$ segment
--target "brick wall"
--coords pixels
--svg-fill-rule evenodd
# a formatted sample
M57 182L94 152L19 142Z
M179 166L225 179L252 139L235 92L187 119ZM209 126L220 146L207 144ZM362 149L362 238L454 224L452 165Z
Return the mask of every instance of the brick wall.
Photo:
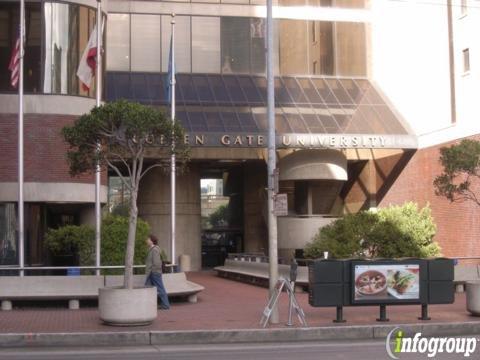
M416 152L393 183L391 187L382 194L379 205L383 207L392 204L401 204L406 201L413 201L424 207L429 202L437 228L437 233L435 240L441 245L443 256L480 256L480 207L472 202L452 203L443 197L436 196L433 184L434 179L442 172L442 167L439 161L440 148L454 144L452 142L420 150ZM388 168L392 162L392 159L388 158L376 161L379 168ZM480 187L475 190L480 194Z
M60 131L66 125L72 124L76 117L60 115L41 115L25 114L24 119L24 182L62 182L85 183L94 183L94 177L91 173L72 178L69 174L69 170L65 155L68 148L61 136ZM18 147L17 114L0 114L0 182L17 182L17 152ZM106 185L106 174L102 175L102 183Z

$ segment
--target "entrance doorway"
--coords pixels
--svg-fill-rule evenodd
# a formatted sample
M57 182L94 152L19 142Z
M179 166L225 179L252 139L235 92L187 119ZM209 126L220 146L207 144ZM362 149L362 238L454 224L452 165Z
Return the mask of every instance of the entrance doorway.
M218 169L214 170L210 169L202 174L200 186L201 190L201 223L202 229L201 234L202 268L211 268L217 266L223 265L226 258L229 253L237 253L243 251L243 180L241 166L225 169Z

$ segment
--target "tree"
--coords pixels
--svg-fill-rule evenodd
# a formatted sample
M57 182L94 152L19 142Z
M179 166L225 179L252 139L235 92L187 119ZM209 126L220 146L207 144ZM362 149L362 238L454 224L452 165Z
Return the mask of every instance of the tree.
M480 176L480 142L466 139L457 144L447 147L440 148L440 161L443 167L443 173L435 178L434 183L436 195L445 197L452 202L458 202L470 200L480 206L480 201L472 187L479 186Z
M94 172L98 163L103 169L108 167L116 173L130 192L131 196L130 200L128 238L125 253L125 266L124 287L130 290L133 286L133 270L134 248L138 213L137 200L140 181L147 172L157 166L166 169L170 166L169 155L173 153L178 161L182 170L188 159L188 150L183 141L184 131L178 122L172 123L162 112L140 104L122 100L113 102L95 108L75 121L74 125L63 127L62 132L65 140L70 147L66 154L72 176L88 172ZM148 166L144 166L147 148L162 147L165 156L160 159L150 159Z
M211 226L214 227L224 226L228 224L228 218L229 214L228 205L220 205L214 212L210 214L209 219L208 219Z

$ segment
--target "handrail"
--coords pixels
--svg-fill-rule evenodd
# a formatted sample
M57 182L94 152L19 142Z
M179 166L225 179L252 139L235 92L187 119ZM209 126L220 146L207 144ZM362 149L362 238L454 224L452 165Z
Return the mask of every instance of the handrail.
M14 266L16 267L10 266L5 267L0 265L0 270L14 271L27 270L66 270L74 268L75 269L85 270L108 269L124 269L126 266L118 265L111 266L61 266L29 267L22 267ZM145 265L134 265L133 268L145 268Z

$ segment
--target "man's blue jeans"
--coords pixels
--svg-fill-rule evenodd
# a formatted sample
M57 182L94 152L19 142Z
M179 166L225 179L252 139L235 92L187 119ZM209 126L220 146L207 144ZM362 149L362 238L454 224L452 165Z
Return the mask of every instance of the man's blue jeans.
M145 285L152 285L156 287L157 289L157 295L159 302L158 306L162 309L169 309L170 307L168 296L165 289L162 278L162 274L161 273L151 272L149 276L148 276L146 280Z

